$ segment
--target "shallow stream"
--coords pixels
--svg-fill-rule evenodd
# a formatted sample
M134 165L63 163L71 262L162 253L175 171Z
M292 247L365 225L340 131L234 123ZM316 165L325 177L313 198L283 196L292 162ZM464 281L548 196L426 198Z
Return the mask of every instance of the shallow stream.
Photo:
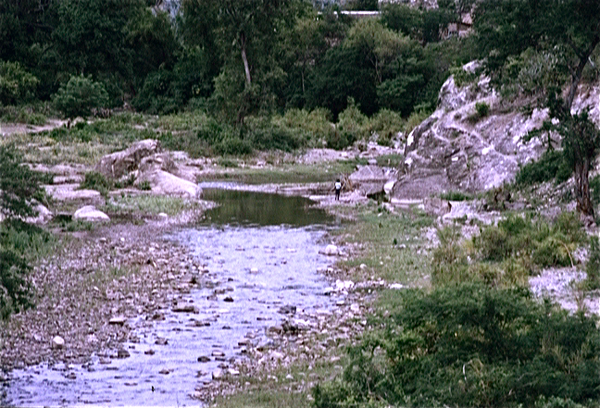
M19 406L80 406L85 405L122 406L198 406L200 401L192 399L195 389L211 381L215 372L227 372L236 360L245 359L244 349L249 346L273 346L273 340L265 335L269 327L280 324L293 307L299 316L331 315L335 302L333 298L324 295L329 284L320 271L332 261L318 252L327 244L322 240L325 234L336 222L324 212L313 208L310 202L304 198L227 190L206 189L205 198L218 202L220 206L208 212L201 224L172 233L168 238L188 247L208 271L198 277L198 284L190 293L178 299L178 306L188 306L196 311L175 312L171 309L163 310L165 320L148 322L142 316L130 323L139 342L124 344L130 356L122 359L93 356L90 363L83 365L41 365L13 371L7 390L7 404Z

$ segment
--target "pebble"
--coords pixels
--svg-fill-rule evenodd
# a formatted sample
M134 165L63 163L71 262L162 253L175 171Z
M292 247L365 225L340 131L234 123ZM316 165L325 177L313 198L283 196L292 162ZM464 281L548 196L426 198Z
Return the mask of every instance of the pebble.
M52 347L56 349L63 349L65 345L65 341L62 337L58 336L55 336L52 341Z
M213 371L212 376L213 380L219 380L223 378L223 371L220 369L215 369L217 370Z
M115 317L114 317L109 320L109 324L113 325L117 325L122 326L125 324L126 320L126 318L122 316L117 316Z
M230 296L228 296L224 298L224 302L234 302L234 299Z
M176 305L172 310L173 312L192 313L199 313L199 311L197 307L193 305Z
M76 374L73 372L71 372L66 375L65 374L65 378L69 379L74 380L77 378Z
M168 340L165 338L158 338L155 342L156 345L166 345L168 344Z
M198 357L197 361L203 363L209 362L211 361L210 357L206 356L202 356Z
M126 358L130 357L130 352L124 349L119 349L117 353L117 358Z
M159 373L159 374L168 375L171 371L168 369L164 368L160 370Z
M145 351L144 354L147 355L154 355L155 353L156 352L152 349L149 349Z
M224 352L223 352L219 350L213 350L212 352L212 356L215 357L223 357L225 356Z

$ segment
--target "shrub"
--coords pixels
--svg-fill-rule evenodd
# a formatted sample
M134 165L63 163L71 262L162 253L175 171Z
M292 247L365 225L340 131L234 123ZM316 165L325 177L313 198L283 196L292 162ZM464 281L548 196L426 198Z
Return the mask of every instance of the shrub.
M91 172L87 172L84 177L84 181L80 185L80 189L90 189L98 191L104 196L106 196L110 190L114 187L113 183L108 179L101 173L93 171Z
M66 85L62 85L58 91L54 96L53 101L57 110L61 111L66 118L74 118L79 116L86 117L91 115L92 109L105 107L108 102L108 95L102 84L93 81L91 77L77 76L71 76Z
M302 129L292 129L272 123L269 119L263 118L247 118L243 129L244 135L244 139L248 140L255 149L262 150L274 150L291 151L306 145L306 141L308 137Z
M570 266L573 262L572 254L578 245L586 243L587 237L575 213L562 213L552 226L543 220L535 220L530 217L511 216L495 225L484 228L479 235L470 240L462 240L458 230L448 227L438 231L439 245L433 252L432 283L437 286L468 282L479 282L495 287L511 287L515 285L526 285L529 276L541 268L552 266Z
M585 283L586 288L590 290L600 289L600 246L598 237L592 236L591 238L589 259L586 265L586 271L587 275Z
M230 136L232 137L227 137L218 143L214 145L214 149L217 154L224 155L232 155L237 156L250 154L253 150L252 146L248 140L243 140L238 136Z
M399 113L386 109L382 109L374 116L369 120L368 128L370 133L376 132L378 135L377 143L384 146L390 146L394 136L403 130L405 122Z
M547 301L543 303L533 299L528 289L491 289L486 285L469 283L439 288L430 293L420 290L407 290L396 295L401 299L386 307L388 313L373 318L380 330L366 333L358 343L348 348L349 363L339 381L315 387L313 393L316 407L418 406L511 407L534 406L535 402L553 400L584 404L600 399L600 359L600 334L596 328L597 317L580 314L573 316Z
M528 163L520 169L516 176L516 183L522 185L529 185L554 180L558 183L568 180L572 172L570 167L564 157L561 151L552 150L546 151L538 161Z
M479 76L479 72L471 72L466 70L461 67L454 67L450 69L450 74L453 75L456 86L460 88L466 85L471 84L475 82Z
M475 108L477 115L481 118L486 117L489 113L489 109L490 109L489 105L485 102L478 102L475 104Z
M4 105L14 105L29 101L33 98L39 81L36 77L25 70L18 62L0 61L0 103Z
M422 109L413 111L407 120L404 130L405 135L408 136L412 131L412 130L418 126L432 114L429 110Z

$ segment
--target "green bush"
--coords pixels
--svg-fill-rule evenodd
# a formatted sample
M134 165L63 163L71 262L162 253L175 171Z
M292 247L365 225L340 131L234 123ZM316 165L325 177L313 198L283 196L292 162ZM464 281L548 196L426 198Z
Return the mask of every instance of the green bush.
M367 332L358 343L348 348L349 362L339 380L314 387L313 394L315 407L357 407L388 406L522 407L541 403L545 406L557 406L560 402L594 406L600 397L600 334L596 327L597 317L580 314L574 316L547 301L543 303L533 299L528 289L492 289L485 285L469 283L438 288L430 293L412 289L400 292L394 305L386 306L387 313L374 317L373 322L380 330Z
M461 67L454 67L450 69L450 74L454 76L454 80L457 87L462 87L466 85L471 84L475 82L479 76L479 73L477 72L474 73L466 70Z
M558 183L562 183L570 178L572 171L561 151L552 150L546 151L538 161L531 162L520 168L516 176L516 183L522 185L531 185L548 181L554 180Z
M42 113L36 111L35 107L29 106L4 106L0 108L0 120L4 122L8 122L21 123L40 126L45 124L47 119L46 115Z
M600 288L600 246L598 237L592 235L590 245L590 252L589 259L586 265L586 271L587 275L586 280L584 284L588 290L594 290Z
M478 102L475 104L475 108L477 115L481 118L486 117L489 113L489 109L490 109L489 105L485 102Z
M395 135L403 130L406 123L399 113L386 109L382 109L374 116L369 121L368 128L370 133L377 133L378 135L377 143L384 146L391 146L391 141Z
M529 276L542 268L553 266L570 266L574 262L572 254L578 246L587 243L587 237L576 214L572 213L562 213L552 225L542 220L535 220L530 217L511 216L494 226L485 227L479 235L469 240L463 240L458 230L448 227L438 231L439 245L433 252L432 283L437 286L468 282L479 282L495 287L511 287L515 285L526 285Z
M412 130L418 126L432 114L429 110L422 109L413 111L407 120L404 128L404 132L407 137L412 131Z
M71 76L66 85L62 85L54 96L53 101L57 110L59 110L66 118L86 117L91 115L93 109L105 107L108 102L108 95L102 84L98 82L94 82L91 77L77 76Z
M33 98L39 81L36 77L25 70L18 62L0 61L0 104L7 105L14 105L29 101Z
M214 149L217 154L224 155L232 155L234 156L249 155L253 150L252 146L248 140L244 140L236 136L232 136L226 138L222 140L218 143L214 145Z
M287 127L283 127L273 123L270 119L264 118L247 118L243 130L244 134L243 138L249 141L253 147L258 150L274 150L291 151L299 148L305 146L309 137L306 132L301 129L291 129Z
M112 181L107 178L101 173L93 171L91 172L87 172L84 177L84 181L80 185L80 189L89 189L99 191L105 197L111 189L113 189L114 185Z

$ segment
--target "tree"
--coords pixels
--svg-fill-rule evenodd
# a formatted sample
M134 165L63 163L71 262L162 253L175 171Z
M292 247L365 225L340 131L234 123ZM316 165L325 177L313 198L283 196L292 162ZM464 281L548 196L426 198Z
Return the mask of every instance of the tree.
M550 108L552 117L564 123L557 128L573 147L571 153L574 166L578 207L582 214L588 216L594 214L590 196L584 192L589 191L588 176L590 163L587 157L590 142L598 143L595 132L589 133L592 129L586 116L572 115L571 108L586 68L600 41L600 2L593 0L490 0L477 4L475 14L475 31L482 51L485 56L488 70L497 83L515 71L503 69L509 62L520 56L529 49L551 54L558 61L550 65L556 70L562 70L567 74L549 76L551 82L544 85L546 89L559 89L548 93L547 104ZM566 89L565 98L561 96L561 89ZM576 146L587 146L582 149Z
M8 62L0 61L0 103L7 105L12 104L16 104L27 101L32 98L39 81L36 77L28 72L17 62Z
M134 68L132 61L132 56L136 51L131 46L130 40L135 44L135 36L128 39L130 25L136 16L143 15L144 3L140 0L63 0L53 3L56 9L57 21L52 34L53 45L57 53L57 60L58 70L66 76L73 75L91 75L98 80L106 78L108 83L114 86L116 81L115 93L121 88L131 88Z
M94 108L101 108L107 105L108 100L108 96L102 84L93 81L91 77L77 76L72 76L66 85L62 86L54 97L54 103L57 109L63 113L68 118L72 119L80 116L85 117L91 115Z
M234 120L241 123L247 114L272 107L285 85L286 74L281 65L283 59L281 46L283 33L295 24L296 16L306 6L305 2L295 0L187 0L190 4L183 9L189 13L201 11L209 15L190 15L184 16L187 25L199 25L206 33L201 37L207 41L214 40L220 49L222 60L221 73L217 78L215 84L215 103L225 102L227 106L218 105L218 110L229 112L225 116L229 118L234 110L238 113ZM202 24L193 21L205 19L212 23L212 27L206 27ZM238 109L231 109L232 101L243 105ZM230 81L239 81L243 81L238 84Z
M22 164L21 156L15 148L0 145L0 220L0 291L0 317L5 319L12 313L31 306L30 286L24 276L31 270L24 256L18 249L13 247L7 237L10 231L20 231L27 230L27 226L22 219L36 215L36 211L32 204L34 199L43 200L43 192L39 186L44 180L43 176Z

